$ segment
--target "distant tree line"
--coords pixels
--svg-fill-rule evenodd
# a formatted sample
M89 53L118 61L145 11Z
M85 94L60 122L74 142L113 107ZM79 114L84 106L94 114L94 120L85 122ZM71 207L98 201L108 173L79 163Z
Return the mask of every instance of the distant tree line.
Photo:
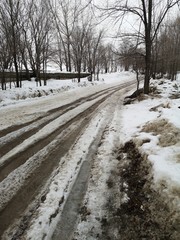
M153 78L159 78L166 77L171 80L176 80L177 72L180 71L180 16L177 16L173 21L169 22L169 21L164 24L160 27L159 31L152 45L152 57L150 67L150 76ZM143 46L142 42L139 44L137 44L137 38L132 38L132 36L126 36L122 38L122 42L119 47L114 50L116 56L119 60L124 69L127 71L131 70L138 71L138 73L144 73L145 69L145 49Z
M56 63L62 72L64 65L67 72L75 71L79 73L78 81L80 81L80 72L96 73L97 77L100 70L104 69L106 73L114 63L111 58L112 52L109 45L103 44L103 30L97 30L93 17L89 10L81 4L81 0L1 0L0 11L0 61L1 83L1 88L6 90L6 80L3 73L7 71L16 71L16 76L15 83L16 87L21 87L21 71L25 71L28 80L30 80L30 71L35 76L39 85L46 84L46 80L41 81L40 73L46 73L47 69L47 63L52 62Z
M166 46L166 51L168 48L171 52L171 55L166 67L165 64L161 70L162 73L168 69L168 72L173 80L173 74L175 77L175 72L178 68L177 63L177 58L176 51L179 55L179 50L177 49L179 42L179 35L172 31L178 31L178 19L176 24L174 23L161 33L161 29L166 18L168 12L175 6L179 8L180 0L159 0L155 1L151 0L146 0L134 1L128 0L110 1L106 0L104 7L100 7L108 17L111 16L117 21L115 22L123 23L124 19L128 19L129 15L131 17L133 16L139 24L139 28L133 27L132 33L121 34L121 37L129 37L133 43L132 47L130 43L127 47L129 52L130 59L129 60L136 59L136 61L141 62L142 48L144 49L144 93L149 95L149 85L151 76L153 71L154 76L158 70L159 72L158 65L162 63L163 59L158 59L164 57L159 55L165 53L164 50L160 53L160 45L158 46L159 42L164 40L163 39L159 39L159 35L164 34L166 35L167 43L170 39L174 42L168 46ZM128 60L127 56L127 50L126 48L124 60L126 65ZM140 64L136 62L136 68ZM176 46L171 46L174 44ZM169 35L172 33L172 36Z
M129 4L129 1L118 1L117 5L103 9L110 15L115 13L123 16L128 12L132 13L139 17L144 26L144 33L140 31L134 35L128 36L122 36L122 43L118 48L109 43L105 43L103 39L104 35L104 31L97 26L94 16L90 9L92 1L74 0L1 0L0 11L0 73L1 89L6 89L6 82L11 79L5 79L5 72L13 70L16 74L15 83L16 87L21 87L21 72L25 73L28 81L32 72L39 85L46 84L46 79L47 65L50 61L56 63L61 71L65 69L68 73L74 71L78 72L78 81L80 81L80 72L89 72L98 80L100 72L116 72L119 66L127 70L132 69L137 73L145 73L145 92L148 93L149 80L150 76L162 75L167 74L170 79L175 79L176 73L179 69L180 57L180 35L180 17L167 24L161 24L167 11L161 12L157 16L159 22L155 19L154 8L152 0L146 1L142 1L138 8ZM167 6L168 11L177 1L171 0ZM43 81L40 77L44 74Z
M168 22L161 27L158 35L154 42L152 50L152 75L154 78L158 76L162 78L165 74L166 75L168 79L175 80L176 78L177 72L180 71L180 16L177 16L177 17L174 21Z

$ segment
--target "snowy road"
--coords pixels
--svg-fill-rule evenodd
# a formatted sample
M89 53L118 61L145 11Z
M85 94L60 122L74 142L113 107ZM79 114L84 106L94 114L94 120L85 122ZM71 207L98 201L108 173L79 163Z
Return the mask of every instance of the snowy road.
M2 240L62 240L81 240L158 239L179 240L180 234L179 226L180 214L179 209L180 163L179 159L180 143L179 119L180 115L179 96L180 85L178 81L174 82L167 80L154 80L151 84L153 92L148 96L142 95L128 105L123 105L123 98L134 91L135 86L129 84L136 77L131 73L122 72L103 75L104 81L89 83L85 80L78 84L73 82L50 81L46 87L35 88L33 82L26 82L22 89L11 89L0 92L0 235Z
M63 240L68 239L73 233L73 229L83 197L85 193L91 167L91 159L96 152L105 130L112 120L116 107L123 95L133 87L133 82L130 82L97 90L88 94L81 93L73 102L66 93L66 98L60 98L59 94L49 98L45 98L30 104L25 102L11 108L10 106L1 111L0 150L0 236L4 239L24 239L24 234L26 239L60 239L56 236L62 235ZM51 212L42 213L42 209L46 207L46 202L54 205ZM45 214L43 219L47 218L49 227L45 230L47 222L39 219ZM53 194L55 196L48 202L48 193ZM69 218L69 213L74 211L74 217ZM54 192L50 190L51 188L55 188ZM56 223L57 225L56 230L54 230ZM60 181L60 188L58 185Z

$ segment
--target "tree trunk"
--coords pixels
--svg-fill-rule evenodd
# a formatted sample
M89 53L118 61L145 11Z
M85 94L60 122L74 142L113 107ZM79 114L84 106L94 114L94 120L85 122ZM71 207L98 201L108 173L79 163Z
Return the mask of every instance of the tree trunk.
M145 71L144 87L144 94L149 94L149 86L150 80L151 64L151 45L149 44L148 43L146 47L146 51L145 64L146 64Z
M16 75L16 87L19 88L20 86L19 74L17 61L16 54L14 54L14 63Z
M16 87L19 88L20 86L20 82L19 73L17 59L17 49L16 51L17 46L16 41L16 37L14 31L15 31L13 27L12 31L13 37L13 56L14 64L16 75Z
M148 17L147 17L145 8L144 7L145 24L145 42L146 48L145 65L146 65L145 70L144 88L144 94L149 94L149 85L150 81L151 63L151 54L152 42L151 38L152 18L152 0L149 0L148 3ZM145 7L145 2L144 5Z
M78 83L80 83L80 75L81 69L80 71L81 67L78 66Z
M67 44L68 57L67 55L68 61L68 71L71 72L72 71L71 62L71 58L70 45L70 39L68 35L68 44L67 42L68 46Z
M78 59L77 63L78 77L78 83L80 83L81 71L81 61L82 60Z
M24 65L26 72L26 77L28 81L31 81L30 73L27 65L27 63L24 59L23 64Z
M1 84L2 90L6 90L6 82L5 77L4 70L3 68L2 75Z

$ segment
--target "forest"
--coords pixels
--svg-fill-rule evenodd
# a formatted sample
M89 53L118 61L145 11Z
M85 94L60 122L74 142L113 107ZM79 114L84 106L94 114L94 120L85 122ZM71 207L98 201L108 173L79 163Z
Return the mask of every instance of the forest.
M1 89L5 91L7 82L11 80L11 74L6 73L13 73L13 80L16 87L21 87L22 73L29 81L33 75L39 85L46 84L47 67L49 63L56 64L61 72L78 72L78 81L80 81L81 73L84 72L91 74L97 79L100 72L105 73L118 71L120 69L131 70L145 75L145 83L144 92L149 93L149 82L150 78L160 78L164 76L172 80L176 79L176 75L180 68L180 16L178 11L174 14L169 14L167 19L167 13L170 13L174 6L178 7L179 1L151 1L138 1L138 5L129 1L115 1L112 3L105 2L103 6L99 5L98 0L28 0L1 0L0 13L0 75ZM108 33L108 29L99 23L103 19L114 18L111 25L122 24L125 14L128 18L128 14L134 15L138 20L139 27L133 32L121 32L121 27L116 37L117 39L116 44L111 40L105 41ZM99 11L99 16L94 13Z

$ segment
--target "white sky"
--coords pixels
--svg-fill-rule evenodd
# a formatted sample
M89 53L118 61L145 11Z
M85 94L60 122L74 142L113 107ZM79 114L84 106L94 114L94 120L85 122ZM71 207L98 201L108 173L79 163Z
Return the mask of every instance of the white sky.
M137 18L137 16L132 15L134 14L129 14L123 18L123 21L120 19L117 20L117 18L109 17L103 21L101 20L104 19L98 16L103 13L99 13L101 12L97 10L95 12L96 18L100 23L100 27L103 27L105 30L105 37L106 41L114 43L118 41L114 39L117 36L118 32L125 33L127 33L137 31L139 30L139 21ZM119 2L121 1L113 0L92 0L92 2L93 4L103 8L104 7L106 7L109 3L109 5L115 3L115 2ZM169 21L175 19L180 12L178 6L174 6L168 13L166 17L167 21ZM132 6L138 4L139 0L130 0L127 2L132 2ZM142 24L141 29L143 29L143 25Z

